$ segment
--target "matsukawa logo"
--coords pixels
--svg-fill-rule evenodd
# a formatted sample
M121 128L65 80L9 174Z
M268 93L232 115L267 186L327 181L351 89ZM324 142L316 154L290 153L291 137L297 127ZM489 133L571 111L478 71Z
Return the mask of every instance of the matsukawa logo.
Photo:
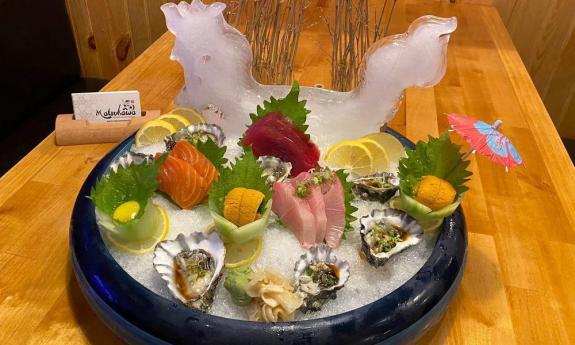
M114 117L136 116L135 104L135 100L123 100L123 102L117 106L117 110L113 110L109 107L105 112L101 109L96 110L96 116L99 116L105 119L110 119Z

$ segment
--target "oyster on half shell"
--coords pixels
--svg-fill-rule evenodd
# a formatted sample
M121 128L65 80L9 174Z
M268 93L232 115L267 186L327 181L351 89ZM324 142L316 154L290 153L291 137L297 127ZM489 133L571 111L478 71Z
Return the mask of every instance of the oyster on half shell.
M423 228L418 224L415 218L400 210L389 208L381 210L377 209L373 210L369 215L360 218L360 233L362 244L362 252L372 266L377 267L384 265L390 257L406 249L419 243L423 239L424 232Z
M382 172L362 177L353 180L353 192L362 198L362 199L378 201L385 203L394 196L399 188L399 179L394 173Z
M295 284L296 292L302 296L303 300L303 304L299 309L303 312L310 312L319 311L328 300L337 298L336 292L343 287L349 278L350 274L350 269L347 261L340 260L332 253L332 249L326 245L321 244L311 248L304 254L300 258L295 265Z
M293 165L289 162L285 162L276 157L272 156L260 156L257 161L263 170L262 176L267 178L268 182L272 183L277 182L281 182L287 178L291 171Z
M144 163L151 163L154 159L153 155L149 155L130 151L127 151L114 160L110 165L110 171L116 172L119 166L126 168L132 164L138 165Z
M154 253L153 264L156 270L167 283L172 295L190 307L204 312L208 310L213 301L216 288L221 276L224 264L225 250L224 244L217 233L213 232L207 235L201 232L195 232L187 236L179 234L175 240L162 241L157 245Z
M168 151L172 149L178 141L183 139L190 140L194 142L200 141L205 142L210 139L219 146L223 145L225 138L223 130L218 126L214 124L209 124L201 123L183 128L172 134L167 136L164 140L164 142Z

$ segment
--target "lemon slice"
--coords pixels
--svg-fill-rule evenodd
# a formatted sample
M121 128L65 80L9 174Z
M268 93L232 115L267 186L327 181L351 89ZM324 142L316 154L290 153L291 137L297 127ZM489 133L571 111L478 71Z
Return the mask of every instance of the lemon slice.
M342 141L330 147L324 157L324 160L329 167L334 168L339 168L348 169L353 173L360 176L370 175L373 171L373 155L366 145L363 144L356 141Z
M137 133L135 138L136 146L139 147L160 142L167 136L175 132L176 128L172 124L168 122L163 120L155 119L156 120L149 121L144 124Z
M162 120L168 122L173 125L176 130L178 130L187 127L191 125L191 123L187 118L182 115L174 114L164 114L159 117L158 120Z
M226 268L236 268L242 266L249 265L258 258L261 253L262 247L263 242L261 237L257 237L247 242L240 244L230 242L225 244L226 249L226 253L224 261Z
M188 119L191 125L202 123L205 123L206 121L203 115L195 109L191 108L178 107L173 109L168 113L170 114L181 115Z
M371 153L373 157L373 168L374 172L388 171L389 167L389 160L385 148L378 142L370 138L362 138L356 141L366 146Z
M112 246L121 251L133 254L142 254L150 251L154 249L157 243L165 239L169 231L169 219L165 210L161 206L153 205L142 217L132 230L136 230L146 234L146 237L142 239L134 238L128 239L116 233L109 231L104 231L104 236Z
M387 155L389 162L397 163L401 158L405 157L406 153L404 148L400 141L390 134L381 132L379 133L375 133L364 136L363 138L368 138L378 142L385 151Z

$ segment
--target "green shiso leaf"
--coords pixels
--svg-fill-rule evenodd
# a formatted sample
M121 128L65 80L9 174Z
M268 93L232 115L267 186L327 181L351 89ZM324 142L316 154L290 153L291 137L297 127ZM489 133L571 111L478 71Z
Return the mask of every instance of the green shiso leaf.
M117 207L127 201L137 201L140 205L140 210L136 219L141 217L146 207L147 203L158 187L158 183L156 179L159 167L168 155L164 155L150 163L132 164L125 168L120 165L115 173L112 169L108 175L100 178L96 184L92 189L89 197L98 209L111 216Z
M345 231L350 231L353 229L351 225L357 218L353 215L358 209L350 203L354 200L354 196L352 190L353 184L347 181L348 174L343 170L339 170L335 171L336 175L339 179L342 185L344 191L345 211L345 218L346 222L344 232L344 239L345 237Z
M263 170L258 163L255 157L250 149L245 149L244 154L236 160L235 164L230 168L223 168L217 181L213 184L209 193L209 203L215 205L219 214L223 214L224 200L226 196L233 188L240 187L257 190L264 194L264 200L261 205L266 205L267 201L271 198L271 189L265 177L262 176Z
M246 292L250 280L251 274L254 272L248 267L239 267L239 268L227 270L226 275L224 283L224 288L230 293L233 302L237 305L241 306L245 306L249 304L252 299Z
M449 182L455 188L458 198L469 188L464 185L468 180L472 173L466 169L471 162L463 160L460 151L460 146L453 143L450 139L447 133L443 133L439 138L429 137L428 142L419 141L416 145L415 150L406 149L407 157L401 159L399 163L400 192L412 197L416 187L423 176L432 175L443 179Z
M308 127L305 123L310 110L305 108L306 100L299 101L299 94L300 88L298 82L294 81L292 84L291 90L285 98L277 99L272 96L269 101L264 101L263 107L258 104L256 113L251 113L250 117L254 123L269 113L275 112L279 112L288 118L305 134Z
M228 161L224 156L226 152L227 148L226 146L219 147L210 137L204 142L198 140L195 142L189 141L215 166L217 170L221 173Z

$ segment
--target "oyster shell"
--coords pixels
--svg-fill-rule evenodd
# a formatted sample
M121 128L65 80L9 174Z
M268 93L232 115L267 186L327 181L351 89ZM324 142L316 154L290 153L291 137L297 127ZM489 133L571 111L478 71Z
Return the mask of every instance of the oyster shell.
M132 164L138 165L144 163L149 163L153 161L153 155L150 155L129 151L121 155L113 161L110 165L110 171L117 172L118 167L121 166L125 168Z
M164 140L164 142L168 151L172 149L177 142L183 139L188 139L194 141L200 141L205 142L208 138L212 139L218 146L222 146L225 140L225 136L221 128L214 124L208 124L203 123L199 124L193 125L183 128L172 134L167 136Z
M400 210L388 208L383 210L377 209L372 211L369 215L365 216L360 219L360 234L362 242L362 252L372 266L377 267L384 265L390 257L408 248L417 244L422 240L424 232L423 228L418 224L415 218Z
M343 287L349 278L350 274L349 265L347 261L340 260L332 253L332 249L324 244L320 244L311 248L304 254L300 258L295 265L295 284L296 292L302 296L303 300L303 304L299 309L303 312L318 311L330 299L335 299L337 291Z
M262 176L266 177L269 183L277 182L281 182L287 178L291 171L293 165L289 162L284 162L278 158L271 156L260 156L257 161L264 170Z
M358 195L363 199L378 201L385 203L394 196L399 188L399 179L394 173L383 172L358 178L353 180L353 192Z
M221 277L224 264L225 250L224 244L217 233L213 232L207 235L201 232L195 232L187 236L179 234L175 240L169 240L161 242L157 245L154 253L153 264L156 270L167 283L171 294L188 306L206 312L213 302L215 290Z

